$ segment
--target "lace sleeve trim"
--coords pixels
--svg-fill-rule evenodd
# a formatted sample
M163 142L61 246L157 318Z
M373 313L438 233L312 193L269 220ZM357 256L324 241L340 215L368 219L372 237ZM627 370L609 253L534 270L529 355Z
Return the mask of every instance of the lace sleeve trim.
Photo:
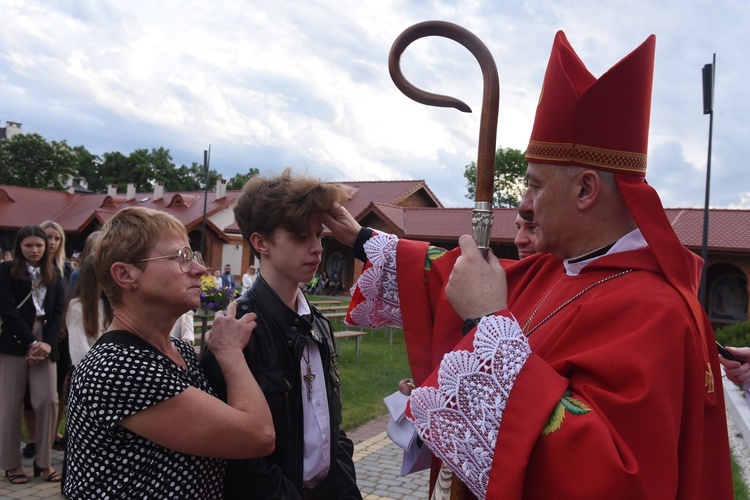
M362 274L356 284L364 297L363 301L355 306L350 312L350 317L357 325L377 327L390 326L402 327L402 322L396 268L396 251L399 239L394 235L377 233L363 245L370 265Z
M438 372L438 388L424 387L415 389L411 396L411 411L417 432L433 453L453 470L479 499L485 498L497 437L508 398L518 374L531 353L527 340L515 319L499 316L492 316L481 319L473 343L474 351L453 351L444 356Z

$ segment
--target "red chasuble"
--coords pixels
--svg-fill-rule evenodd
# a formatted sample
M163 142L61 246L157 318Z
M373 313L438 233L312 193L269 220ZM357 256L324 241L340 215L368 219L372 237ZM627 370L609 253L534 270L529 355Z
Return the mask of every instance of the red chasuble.
M504 262L508 278L508 309L528 335L532 353L515 382L501 421L486 498L552 498L663 499L670 498L721 499L733 497L726 421L719 365L712 338L705 338L716 385L714 392L706 393L705 366L695 324L683 299L665 280L649 248L603 256L574 277L565 275L562 263L549 255L537 255L520 261ZM418 385L437 386L437 367L444 354L453 348L471 351L474 332L461 339L461 321L447 301L443 289L459 251L444 252L429 247L425 243L400 240L397 253L397 277L403 323L413 377ZM696 257L685 249L687 259Z

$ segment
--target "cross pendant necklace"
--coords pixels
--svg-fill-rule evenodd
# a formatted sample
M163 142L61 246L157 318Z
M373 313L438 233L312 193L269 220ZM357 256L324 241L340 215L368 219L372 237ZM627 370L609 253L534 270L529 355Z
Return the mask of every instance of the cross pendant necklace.
M523 326L522 330L527 337L528 337L537 329L568 305L580 297L593 288L599 285L629 273L633 271L633 269L627 269L599 280L589 285L559 306L546 317L543 319L532 328L530 328L533 319L557 284L562 280L562 276L552 285L544 297Z
M304 359L307 366L306 374L302 377L306 380L308 389L308 399L312 401L313 382L316 376L311 370L310 361L309 346L306 344L302 354L303 359ZM306 350L307 352L307 357L304 356Z

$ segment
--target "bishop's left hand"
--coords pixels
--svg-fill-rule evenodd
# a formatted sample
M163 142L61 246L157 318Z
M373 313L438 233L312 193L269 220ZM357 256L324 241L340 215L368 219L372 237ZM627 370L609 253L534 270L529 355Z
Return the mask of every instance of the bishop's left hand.
M488 261L484 259L479 249L470 235L464 235L459 238L461 254L456 261L445 289L447 297L452 307L462 319L473 318L493 313L507 308L507 282L505 272L497 259L491 252Z

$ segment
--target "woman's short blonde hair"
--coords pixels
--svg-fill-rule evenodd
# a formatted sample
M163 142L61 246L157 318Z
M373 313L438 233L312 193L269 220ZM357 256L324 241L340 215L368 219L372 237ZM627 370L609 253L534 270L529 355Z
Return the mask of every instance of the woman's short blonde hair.
M121 303L121 290L111 274L112 265L119 262L132 264L141 269L145 267L146 263L138 263L142 259L147 258L149 253L162 237L169 236L182 236L187 237L186 229L180 221L168 213L141 207L128 207L116 213L102 226L100 234L93 250L95 271L98 282L114 307Z

